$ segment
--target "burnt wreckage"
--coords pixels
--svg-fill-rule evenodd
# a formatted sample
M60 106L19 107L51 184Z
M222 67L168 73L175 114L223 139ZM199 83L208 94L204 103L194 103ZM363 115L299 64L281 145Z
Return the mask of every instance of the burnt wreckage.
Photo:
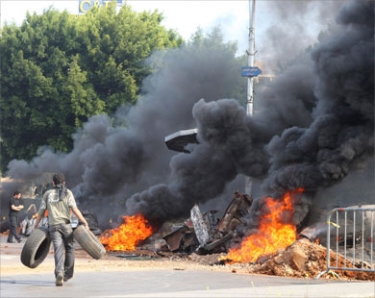
M181 224L173 227L171 232L163 236L164 243L157 246L156 253L168 252L166 251L189 253L195 252L199 254L206 254L226 252L228 248L229 241L235 238L235 231L238 226L243 223L242 220L248 213L253 201L253 199L248 195L235 192L232 200L228 206L221 219L217 218L215 210L206 212L202 214L197 204L191 210L191 217Z
M225 252L228 248L227 246L230 240L235 238L235 229L242 223L242 219L247 215L252 204L253 200L249 195L240 193L236 190L230 203L224 213L221 219L216 217L217 210L208 211L202 214L197 204L190 211L191 216L182 224L172 227L172 231L163 237L165 241L163 245L158 245L157 252L167 251L176 252L185 252L190 253L194 251L200 254L205 254ZM187 148L189 144L198 144L197 135L199 129L195 128L194 129L179 131L165 137L165 143L170 150L179 152L190 153Z

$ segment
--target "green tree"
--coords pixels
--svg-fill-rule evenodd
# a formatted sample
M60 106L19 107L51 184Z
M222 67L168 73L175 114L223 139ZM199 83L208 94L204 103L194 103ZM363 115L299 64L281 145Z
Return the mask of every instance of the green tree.
M91 115L103 113L111 114L120 106L126 103L134 104L137 99L138 89L143 79L152 71L142 63L155 50L178 46L183 42L177 33L161 26L162 15L156 11L152 12L135 13L128 5L124 5L117 14L114 3L108 7L94 8L84 15L79 16L71 15L66 11L59 12L51 8L40 15L27 13L25 20L20 27L13 24L5 24L2 29L0 38L1 68L0 80L1 92L0 102L1 122L1 169L4 174L8 162L14 158L29 160L34 156L40 146L48 145L56 150L66 152L72 149L73 143L71 136Z

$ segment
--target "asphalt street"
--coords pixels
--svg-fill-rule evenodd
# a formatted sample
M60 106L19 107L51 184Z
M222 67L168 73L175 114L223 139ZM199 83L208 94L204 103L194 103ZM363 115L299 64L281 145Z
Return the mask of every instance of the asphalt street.
M144 265L137 267L121 266L117 267L123 260L116 261L114 266L101 260L87 259L76 259L76 268L74 277L61 287L56 287L53 271L53 254L49 254L38 268L32 269L25 267L20 260L20 253L24 243L6 244L6 237L0 236L0 298L17 297L52 297L56 298L65 297L73 298L88 297L234 297L318 297L322 298L345 297L358 297L375 298L375 283L367 281L348 281L307 278L294 278L216 271L187 269L181 268L155 268ZM13 267L13 271L8 269Z
M29 274L17 274L5 275L1 274L0 293L0 298L17 297L130 297L283 297L375 297L375 282L351 282L335 280L299 279L260 275L242 274L223 272L168 269L164 270L149 268L133 269L116 271L110 270L76 272L74 278L65 283L62 287L56 287L53 273L37 272L30 270ZM1 254L1 264L9 262L13 264L20 263L19 256Z

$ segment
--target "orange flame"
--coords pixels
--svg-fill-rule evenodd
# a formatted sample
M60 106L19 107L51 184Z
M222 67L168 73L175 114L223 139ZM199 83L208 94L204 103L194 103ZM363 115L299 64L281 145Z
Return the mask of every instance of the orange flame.
M292 224L285 224L281 217L285 218L285 214L291 219L294 213L292 201L292 193L302 193L303 191L302 187L292 192L288 192L283 196L282 200L275 200L270 197L266 198L266 206L270 209L268 213L261 217L258 231L244 239L239 248L230 249L226 258L232 263L242 263L255 262L260 256L267 255L274 253L280 248L284 249L296 240L296 227Z
M99 238L102 244L106 246L106 250L121 251L130 251L135 250L137 244L148 237L154 232L152 228L142 214L137 214L132 216L123 216L124 223L117 228L113 229L109 231L110 235L108 236L103 235Z

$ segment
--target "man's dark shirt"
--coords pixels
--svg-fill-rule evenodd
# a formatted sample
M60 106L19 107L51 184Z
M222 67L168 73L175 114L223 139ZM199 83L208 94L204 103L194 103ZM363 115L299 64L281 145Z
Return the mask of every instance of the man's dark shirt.
M9 215L18 215L19 213L19 211L14 210L10 207L13 205L16 206L23 205L22 199L15 199L13 196L11 199L10 197L9 204Z

